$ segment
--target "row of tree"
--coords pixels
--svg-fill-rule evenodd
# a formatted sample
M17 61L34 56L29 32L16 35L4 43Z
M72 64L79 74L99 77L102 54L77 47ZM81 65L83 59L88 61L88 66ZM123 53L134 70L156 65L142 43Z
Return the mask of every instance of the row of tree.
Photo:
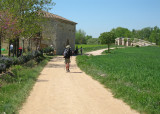
M156 43L156 45L160 45L160 27L159 29L156 25L154 28L149 28L151 27L144 28L140 30L134 30L134 29L131 31L126 28L119 27L115 29L113 29L109 32L104 32L100 34L99 39L102 45L103 44L107 44L108 46L108 52L110 52L109 48L111 44L115 42L115 38L120 37L122 37L126 39L124 39L125 43L127 40L126 38L131 38L131 40L134 38L142 39L144 40L148 40L148 41Z
M86 32L83 30L80 29L76 31L75 43L78 44L87 44L87 41L90 39L92 39L92 36L86 35Z
M93 38L92 36L88 35L85 34L87 33L83 30L80 29L76 31L76 35L75 42L77 44L100 44L100 40L97 38Z
M109 32L113 32L115 35L115 37L122 37L126 38L124 37L129 38L136 38L145 40L156 43L156 45L160 45L160 28L156 26L154 27L147 27L140 30L135 30L134 28L131 32L130 30L126 28L118 27L115 29L113 29Z
M46 11L51 8L54 4L52 1L53 0L0 0L0 55L1 53L1 43L2 39L4 40L8 40L9 44L9 46L12 42L14 46L14 52L18 57L19 39L24 38L28 39L28 40L37 36L38 34L40 37L40 34L42 30L41 24L45 21L42 14L41 13L42 9Z
M114 28L110 31L113 35L114 37L111 42L112 43L114 43L115 40L114 39L118 37L129 38L136 38L146 40L152 42L157 44L155 45L160 45L160 28L156 26L154 27L147 27L140 30L136 30L134 29L130 31L129 29L121 27ZM104 44L105 42L102 37L107 34L107 32L101 33L102 34L98 37L100 38L92 38L92 36L88 36L84 31L80 29L81 30L76 31L76 44L100 44L100 43Z

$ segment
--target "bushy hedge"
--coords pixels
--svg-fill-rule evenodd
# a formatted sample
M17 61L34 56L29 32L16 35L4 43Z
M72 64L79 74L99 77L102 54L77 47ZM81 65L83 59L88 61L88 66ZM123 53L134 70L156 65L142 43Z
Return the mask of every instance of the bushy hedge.
M41 50L38 50L30 52L27 54L23 56L23 55L17 58L15 57L9 57L3 56L5 57L0 57L0 73L5 72L7 68L8 69L11 65L18 65L23 64L29 61L30 60L37 58L44 55L42 54L45 53L49 53L55 50L54 49L53 47L47 47L49 48L45 48Z
M42 49L43 53L49 53L54 51L54 48L53 47L50 47Z

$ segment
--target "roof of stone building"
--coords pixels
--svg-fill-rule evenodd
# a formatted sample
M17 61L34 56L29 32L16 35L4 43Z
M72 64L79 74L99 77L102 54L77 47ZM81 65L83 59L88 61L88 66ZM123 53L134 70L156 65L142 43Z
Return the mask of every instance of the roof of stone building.
M44 11L40 11L43 13L44 17L57 19L60 20L71 23L72 24L77 24L77 23L72 21L60 16Z

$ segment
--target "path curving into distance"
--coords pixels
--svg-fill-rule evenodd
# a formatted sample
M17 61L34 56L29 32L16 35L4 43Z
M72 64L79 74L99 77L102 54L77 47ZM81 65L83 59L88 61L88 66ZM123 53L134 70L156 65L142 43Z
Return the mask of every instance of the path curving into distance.
M121 100L114 98L111 92L98 82L87 75L77 67L76 62L76 58L74 55L71 59L71 65L70 69L71 71L70 73L66 73L65 69L64 58L61 56L57 56L52 59L45 67L41 73L30 94L30 95L19 112L21 114L134 114L138 113L134 110L133 110L126 104Z

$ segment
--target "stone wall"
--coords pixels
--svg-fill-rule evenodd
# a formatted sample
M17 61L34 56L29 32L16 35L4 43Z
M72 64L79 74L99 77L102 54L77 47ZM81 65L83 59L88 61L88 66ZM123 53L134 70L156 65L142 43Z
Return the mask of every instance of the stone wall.
M56 41L56 46L57 52L58 54L62 54L66 46L66 45L70 45L73 50L74 50L75 44L75 25L72 25L67 23L59 22L58 20L57 24Z
M115 45L122 45L122 38L116 38L115 41Z
M56 50L56 53L59 54L63 54L63 52L66 46L67 45L69 44L74 51L75 43L75 35L76 29L75 24L72 24L58 20L51 19L43 26L43 30L42 35L43 39L42 44L47 44L48 46L53 45L53 46Z
M46 47L46 46L50 47L49 46L53 45L53 47L56 47L56 31L57 25L56 21L52 19L48 19L48 21L43 24L42 25L42 30L43 28L42 33L42 43L41 41L42 46Z

